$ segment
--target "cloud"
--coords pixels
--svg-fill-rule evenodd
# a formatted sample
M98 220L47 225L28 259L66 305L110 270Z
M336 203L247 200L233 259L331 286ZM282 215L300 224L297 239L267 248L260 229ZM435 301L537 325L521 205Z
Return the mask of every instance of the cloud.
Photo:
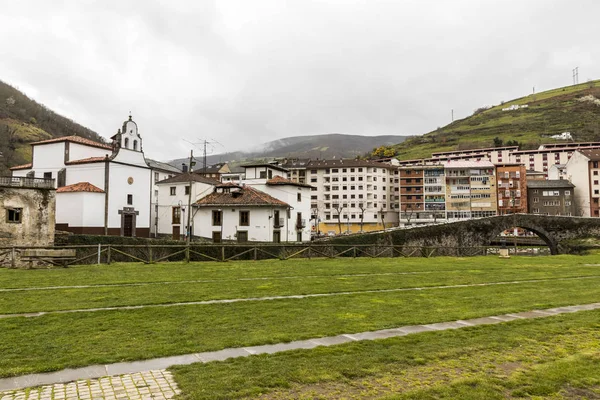
M579 65L582 79L597 78L600 50L596 45L599 29L595 20L600 4L591 0L573 3L566 0L498 1L459 0L455 1L265 1L77 1L53 2L0 0L0 34L4 39L0 68L0 78L23 89L37 100L109 138L131 111L140 127L147 155L166 160L188 154L189 142L211 137L224 145L216 151L239 150L278 138L336 132L367 135L386 134L421 134L449 123L451 108L456 118L468 116L475 108L528 94L535 85L537 91L570 84L570 70Z

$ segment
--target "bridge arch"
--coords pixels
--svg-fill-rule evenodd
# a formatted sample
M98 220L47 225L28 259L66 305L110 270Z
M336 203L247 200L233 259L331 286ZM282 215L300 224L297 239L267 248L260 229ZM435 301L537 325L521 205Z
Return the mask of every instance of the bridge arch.
M511 224L511 220L506 220L496 229L492 230L490 235L488 238L488 243L491 243L494 239L498 237L500 233L512 228L520 228L532 232L538 236L549 248L551 255L555 255L559 254L558 244L554 237L542 227L526 223L524 221L514 220Z

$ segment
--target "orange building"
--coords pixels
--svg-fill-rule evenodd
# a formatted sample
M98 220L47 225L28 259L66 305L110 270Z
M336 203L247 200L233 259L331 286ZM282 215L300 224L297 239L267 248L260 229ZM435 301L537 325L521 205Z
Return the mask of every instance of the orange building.
M496 164L497 189L498 215L518 213L528 213L527 200L527 172L524 165L516 163L506 163L502 164Z

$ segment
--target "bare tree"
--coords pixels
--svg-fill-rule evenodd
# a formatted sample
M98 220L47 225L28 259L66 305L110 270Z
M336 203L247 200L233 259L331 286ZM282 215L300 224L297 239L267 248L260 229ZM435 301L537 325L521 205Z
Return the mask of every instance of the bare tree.
M364 219L364 215L366 211L366 209L364 203L360 202L362 203L358 203L358 207L360 210L360 229L362 233L363 231Z
M413 214L414 211L412 207L412 204L409 203L404 205L404 215L407 221L406 225L411 225L410 221L411 221Z
M341 203L334 203L333 205L332 203L332 208L336 211L337 215L338 226L339 234L343 233L342 232L342 227L341 214L344 208Z

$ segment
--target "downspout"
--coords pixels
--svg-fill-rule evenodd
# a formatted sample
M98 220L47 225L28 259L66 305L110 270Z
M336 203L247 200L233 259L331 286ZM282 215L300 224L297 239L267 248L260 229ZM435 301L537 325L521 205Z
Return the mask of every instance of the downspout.
M154 170L150 169L150 182L149 186L150 196L149 200L150 200L149 221L149 228L151 231L152 225L153 227L152 216L154 205L152 200L153 198L153 171ZM154 237L156 238L157 237L157 233L156 226L155 227L155 232ZM149 237L152 237L151 232L149 232ZM155 218L156 220L157 218L158 212Z
M108 234L108 222L109 200L109 168L110 164L109 159L107 154L105 158L104 182L105 198L104 221L104 235L107 236Z

